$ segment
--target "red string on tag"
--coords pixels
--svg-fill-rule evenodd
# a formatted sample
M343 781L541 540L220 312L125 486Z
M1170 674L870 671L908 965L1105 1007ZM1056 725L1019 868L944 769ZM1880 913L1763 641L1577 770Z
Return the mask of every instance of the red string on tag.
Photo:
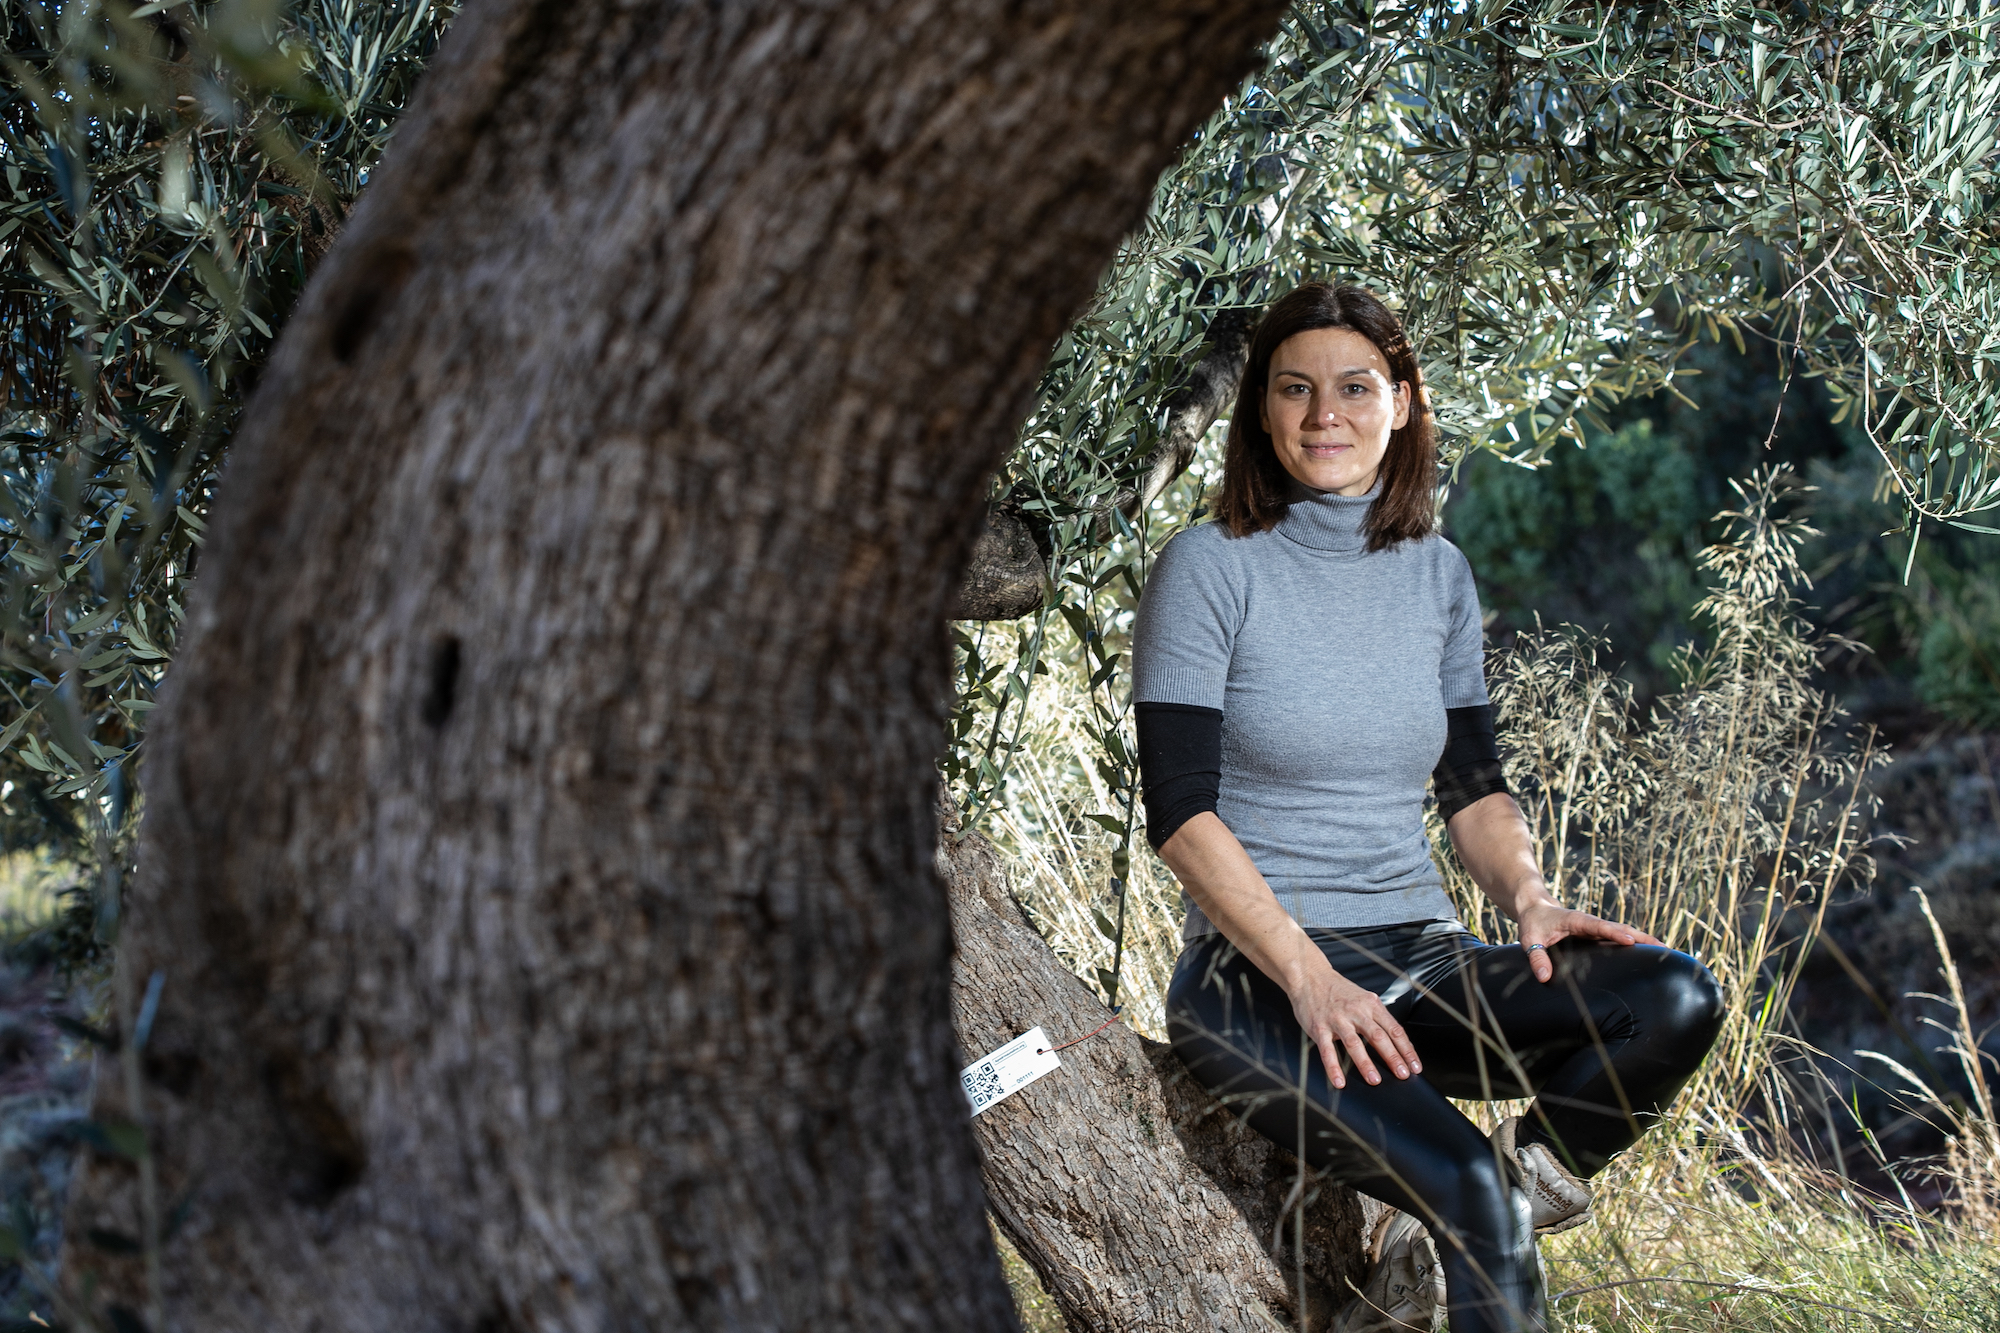
M1078 1044L1102 1032L1119 1021L1120 1015L1115 1011L1111 1018L1107 1020L1097 1028L1081 1037L1052 1048L1043 1048L1036 1051L1037 1055L1041 1054L1058 1052Z

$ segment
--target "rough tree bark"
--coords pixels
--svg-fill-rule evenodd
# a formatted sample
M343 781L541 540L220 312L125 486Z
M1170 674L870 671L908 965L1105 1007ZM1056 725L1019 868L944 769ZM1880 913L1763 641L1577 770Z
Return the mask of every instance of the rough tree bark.
M1060 1053L1064 1066L983 1113L976 1121L990 1206L1001 1225L1036 1270L1073 1330L1108 1333L1169 1330L1265 1333L1281 1327L1321 1330L1361 1277L1363 1235L1381 1206L1331 1182L1301 1178L1298 1161L1242 1126L1190 1079L1169 1048L1118 1024ZM970 1060L1038 1025L1058 1044L1089 1034L1111 1016L1100 998L1062 966L1010 898L992 846L943 811L938 862L949 893L957 950L951 990L960 1039Z
M1280 0L745 0L731 4L486 0L458 20L386 160L288 327L238 436L148 768L148 810L118 965L134 983L165 975L141 1109L105 1079L97 1114L142 1117L176 1226L163 1254L165 1325L189 1333L368 1330L1003 1329L1013 1320L985 1227L949 1016L947 907L934 870L933 784L949 672L943 625L990 471L1012 438L1041 362L1177 143L1251 65ZM68 1235L145 1230L132 1165L100 1156L81 1175ZM65 1268L104 1304L147 1307L141 1261L76 1245Z
M983 527L971 550L957 594L948 613L952 620L1001 620L1018 618L1039 608L1045 600L1048 579L1047 554L1037 532L1018 510L1004 504L991 506L985 515Z

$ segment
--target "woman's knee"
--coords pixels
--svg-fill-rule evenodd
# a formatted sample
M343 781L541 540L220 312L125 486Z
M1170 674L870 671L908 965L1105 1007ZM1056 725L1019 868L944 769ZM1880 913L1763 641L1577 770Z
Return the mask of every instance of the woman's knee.
M1723 993L1708 968L1689 954L1659 946L1640 945L1622 949L1604 959L1618 975L1601 977L1606 989L1615 995L1633 1027L1633 1035L1647 1034L1698 1054L1705 1053L1719 1031L1724 1011Z
M1514 1184L1494 1152L1482 1141L1483 1150L1456 1163L1447 1186L1425 1201L1437 1209L1446 1225L1469 1238L1477 1237L1486 1246L1502 1244L1515 1228Z
M1644 1016L1649 1025L1655 1024L1690 1041L1701 1040L1704 1050L1717 1034L1724 1012L1724 998L1720 987L1707 967L1690 955L1676 950L1656 949L1660 957L1643 996Z
M1562 962L1566 975L1582 986L1601 1036L1638 1037L1649 1034L1704 1053L1718 1032L1724 1012L1723 992L1707 968L1689 954L1660 946L1596 944L1567 953Z

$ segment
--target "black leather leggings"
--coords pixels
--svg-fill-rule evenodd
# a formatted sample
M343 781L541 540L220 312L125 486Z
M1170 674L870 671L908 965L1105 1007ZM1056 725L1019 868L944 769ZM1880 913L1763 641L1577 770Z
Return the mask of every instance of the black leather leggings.
M1459 924L1432 922L1337 932L1309 931L1340 975L1382 996L1424 1063L1421 1075L1399 1081L1383 1067L1384 1083L1370 1087L1348 1067L1346 1089L1335 1091L1281 990L1217 933L1188 945L1178 963L1167 1002L1169 1038L1191 1073L1263 1135L1360 1191L1425 1220L1445 1270L1451 1333L1516 1333L1544 1328L1544 1301L1525 1198L1480 1130L1447 1100L1535 1097L1517 1141L1547 1143L1578 1175L1591 1176L1653 1124L1704 1058L1720 1027L1722 998L1711 975L1694 957L1664 948L1565 941L1550 949L1554 979L1537 983L1522 947L1482 945Z

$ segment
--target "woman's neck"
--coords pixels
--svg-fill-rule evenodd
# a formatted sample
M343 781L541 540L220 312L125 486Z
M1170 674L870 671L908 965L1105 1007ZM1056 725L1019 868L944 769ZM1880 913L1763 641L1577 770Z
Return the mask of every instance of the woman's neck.
M1367 548L1366 520L1374 502L1382 491L1380 480L1365 494L1350 497L1311 489L1294 479L1286 496L1288 508L1274 529L1289 539L1313 549L1342 553L1359 553Z

